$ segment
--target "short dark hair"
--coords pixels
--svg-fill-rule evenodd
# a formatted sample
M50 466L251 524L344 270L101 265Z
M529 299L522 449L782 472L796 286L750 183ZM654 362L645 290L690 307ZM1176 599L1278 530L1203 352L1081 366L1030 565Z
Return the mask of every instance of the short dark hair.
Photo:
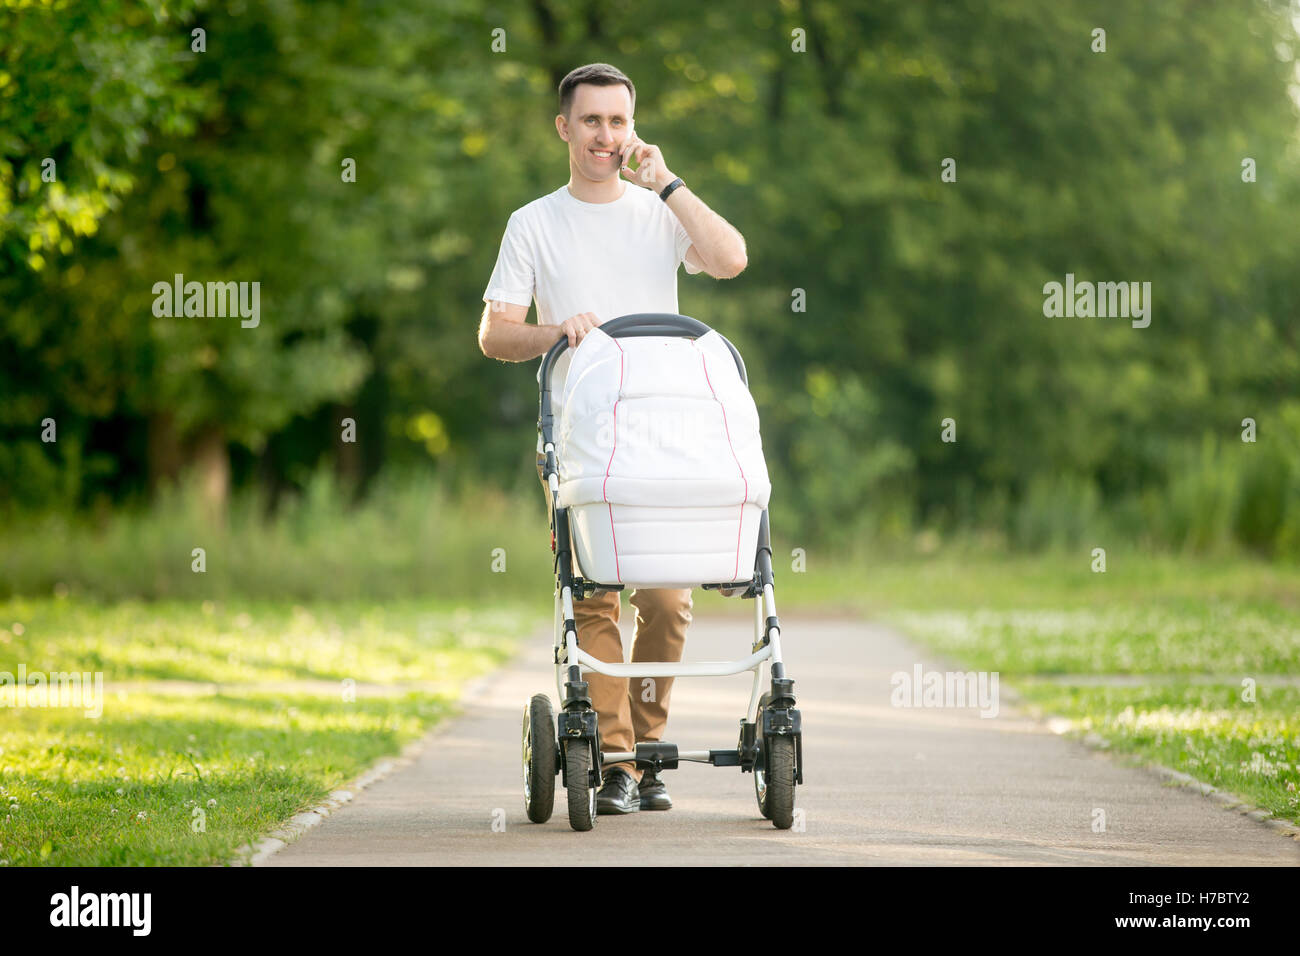
M622 72L612 65L604 63L593 63L574 69L566 75L559 85L559 98L560 112L567 118L571 108L575 89L579 84L586 83L600 86L625 85L630 92L632 107L635 107L636 92L632 81Z

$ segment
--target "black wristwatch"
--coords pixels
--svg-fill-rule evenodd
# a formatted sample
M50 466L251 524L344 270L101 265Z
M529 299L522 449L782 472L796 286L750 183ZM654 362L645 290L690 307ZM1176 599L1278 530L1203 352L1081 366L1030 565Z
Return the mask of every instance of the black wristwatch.
M679 177L678 177L666 187L660 194L660 199L666 202L671 193L679 187L684 185L684 181Z

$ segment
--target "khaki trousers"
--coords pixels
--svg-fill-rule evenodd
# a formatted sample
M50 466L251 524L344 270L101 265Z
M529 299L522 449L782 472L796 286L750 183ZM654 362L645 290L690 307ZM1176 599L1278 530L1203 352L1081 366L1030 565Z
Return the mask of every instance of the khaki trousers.
M588 671L583 675L588 682L593 705L598 715L602 752L630 752L636 743L661 741L666 724L673 678L619 678ZM681 661L693 609L692 590L688 589L637 589L628 598L636 613L631 661ZM602 662L623 662L624 656L619 625L621 607L619 591L600 591L582 601L573 602L579 645L588 653ZM606 771L618 766L639 781L643 773L631 762L606 766ZM544 459L537 460L538 476L542 479ZM543 480L543 489L549 507L550 493Z

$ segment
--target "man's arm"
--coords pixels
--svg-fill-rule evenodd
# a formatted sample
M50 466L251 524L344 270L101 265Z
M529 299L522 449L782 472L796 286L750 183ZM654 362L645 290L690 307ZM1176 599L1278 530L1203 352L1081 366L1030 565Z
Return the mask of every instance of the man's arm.
M747 267L746 245L741 234L724 219L713 211L684 184L670 194L667 203L692 239L692 246L685 257L694 265L699 267L715 278L734 278Z
M485 305L479 329L478 340L481 349L487 357L512 362L522 362L544 355L560 336L562 328L552 325L542 326L526 322L529 307L498 301L488 301Z
M487 357L514 362L526 361L544 355L559 339L567 337L571 348L576 348L590 330L602 324L603 319L590 312L579 313L558 325L539 325L526 323L528 307L499 301L488 301L485 306L478 334L479 347Z
M747 267L747 255L744 240L738 231L713 211L683 183L669 195L667 203L691 239L692 247L687 251L686 258L693 266L701 267L715 278L734 278ZM678 177L667 166L659 146L643 142L637 135L631 134L621 149L621 172L629 182L660 193ZM629 165L634 159L638 165L634 171Z

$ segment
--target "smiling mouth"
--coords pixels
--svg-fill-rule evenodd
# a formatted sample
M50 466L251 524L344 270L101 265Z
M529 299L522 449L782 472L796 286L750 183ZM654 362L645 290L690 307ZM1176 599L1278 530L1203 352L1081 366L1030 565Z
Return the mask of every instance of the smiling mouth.
M611 150L596 150L594 149L590 151L600 160L607 160L616 156L615 152Z

